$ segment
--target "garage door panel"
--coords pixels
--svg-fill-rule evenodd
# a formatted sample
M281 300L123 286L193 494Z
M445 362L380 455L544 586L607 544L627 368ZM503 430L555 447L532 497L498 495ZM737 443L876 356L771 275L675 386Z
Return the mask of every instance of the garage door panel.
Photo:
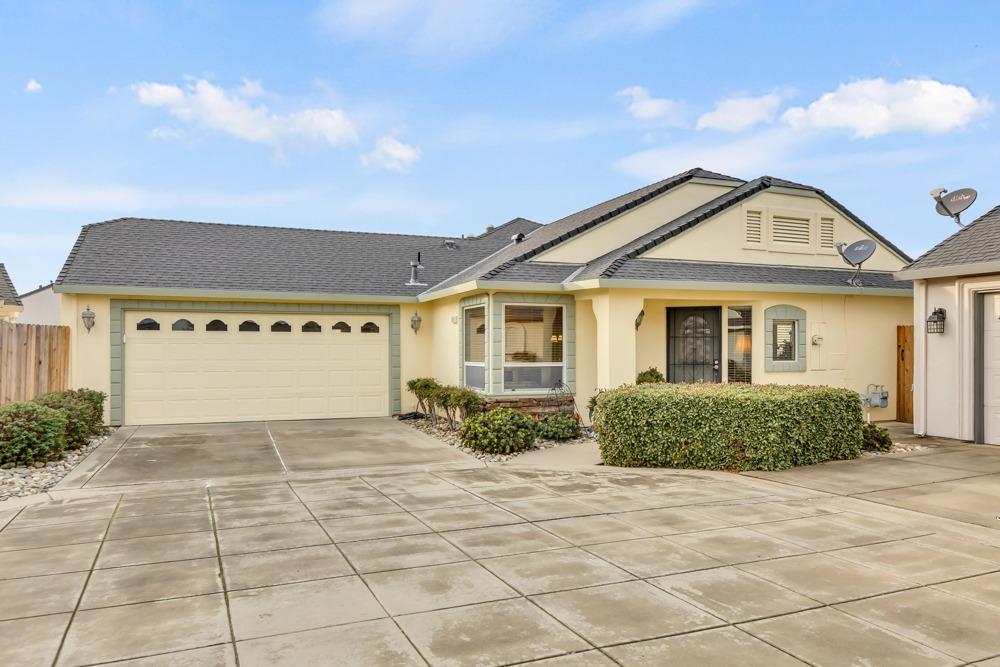
M128 311L125 318L124 422L130 424L183 423L374 416L389 415L389 359L388 318L384 316L262 316L249 314L177 313L147 313ZM136 323L147 317L160 322L160 331L137 331ZM172 323L185 318L194 324L194 331L172 331ZM250 320L260 325L260 332L238 332L240 323ZM270 332L271 325L280 319L290 324L292 332ZM217 318L226 324L228 331L206 331L206 325ZM379 333L361 334L361 327L368 321L379 326ZM312 320L322 328L319 332L302 332L302 325ZM333 325L343 320L352 328L350 333L335 332Z

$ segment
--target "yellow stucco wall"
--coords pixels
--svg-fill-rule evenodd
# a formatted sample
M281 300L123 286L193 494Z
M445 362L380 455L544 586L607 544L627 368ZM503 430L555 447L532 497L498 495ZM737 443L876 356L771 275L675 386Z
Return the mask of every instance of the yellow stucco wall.
M834 240L850 243L871 236L817 196L798 196L768 191L759 194L652 249L643 256L649 258L694 260L842 268L849 268L834 249L819 248L818 233L818 217L830 217L834 219ZM745 242L745 223L747 209L764 210L766 221L768 212L813 218L813 246L806 248L772 245L766 249L750 249ZM891 271L900 270L905 262L880 242L873 257L864 264L864 269ZM763 236L767 238L766 223Z
M670 221L708 201L724 194L733 188L728 186L689 182L603 224L598 226L535 257L533 261L579 263L590 261Z

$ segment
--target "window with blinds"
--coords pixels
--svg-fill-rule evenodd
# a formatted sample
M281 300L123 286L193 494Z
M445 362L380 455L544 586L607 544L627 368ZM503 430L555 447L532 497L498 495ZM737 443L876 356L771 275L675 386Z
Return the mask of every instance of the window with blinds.
M505 305L503 313L504 356L503 369L503 383L505 391L515 391L548 390L563 383L563 308L559 306Z
M774 320L772 324L773 330L773 346L772 361L796 361L796 330L797 322L794 320Z
M825 217L820 219L819 233L820 249L834 249L835 245L835 226L834 219Z
M777 243L806 246L811 244L811 219L780 215L773 215L771 222L771 241Z
M746 210L745 239L748 245L760 246L763 242L763 211L757 210Z
M486 319L485 306L465 308L464 315L464 382L467 387L484 390L485 388Z
M752 383L752 308L748 306L730 306L728 310L728 383Z

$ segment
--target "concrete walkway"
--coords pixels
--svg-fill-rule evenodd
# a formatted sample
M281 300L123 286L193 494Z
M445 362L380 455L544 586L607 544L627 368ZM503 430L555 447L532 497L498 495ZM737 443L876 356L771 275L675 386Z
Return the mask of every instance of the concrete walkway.
M130 665L236 665L395 665L645 665L955 665L992 660L1000 654L1000 531L789 483L723 473L638 470L573 471L500 466L455 470L412 465L408 473L339 475L276 482L103 487L64 492L60 500L0 511L0 665L93 665L128 660Z

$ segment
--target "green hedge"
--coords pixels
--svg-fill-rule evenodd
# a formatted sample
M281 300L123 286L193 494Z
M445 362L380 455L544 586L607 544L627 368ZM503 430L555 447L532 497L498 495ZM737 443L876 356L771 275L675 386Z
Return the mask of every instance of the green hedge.
M776 470L830 460L857 458L861 453L863 420L857 392L845 389L790 385L754 385L702 384L698 385L644 384L611 390L600 397L595 425L603 464L617 466L695 468L726 470Z
M483 413L473 415L464 420L459 433L463 446L479 451L496 454L509 454L526 450L533 445L536 437L536 422L530 417L509 408L499 408Z
M0 466L23 466L60 457L66 447L67 417L64 411L46 407L33 402L19 402L0 406Z
M538 437L547 440L564 441L579 437L581 433L580 424L574 416L563 414L552 414L544 417L537 422L537 431Z

